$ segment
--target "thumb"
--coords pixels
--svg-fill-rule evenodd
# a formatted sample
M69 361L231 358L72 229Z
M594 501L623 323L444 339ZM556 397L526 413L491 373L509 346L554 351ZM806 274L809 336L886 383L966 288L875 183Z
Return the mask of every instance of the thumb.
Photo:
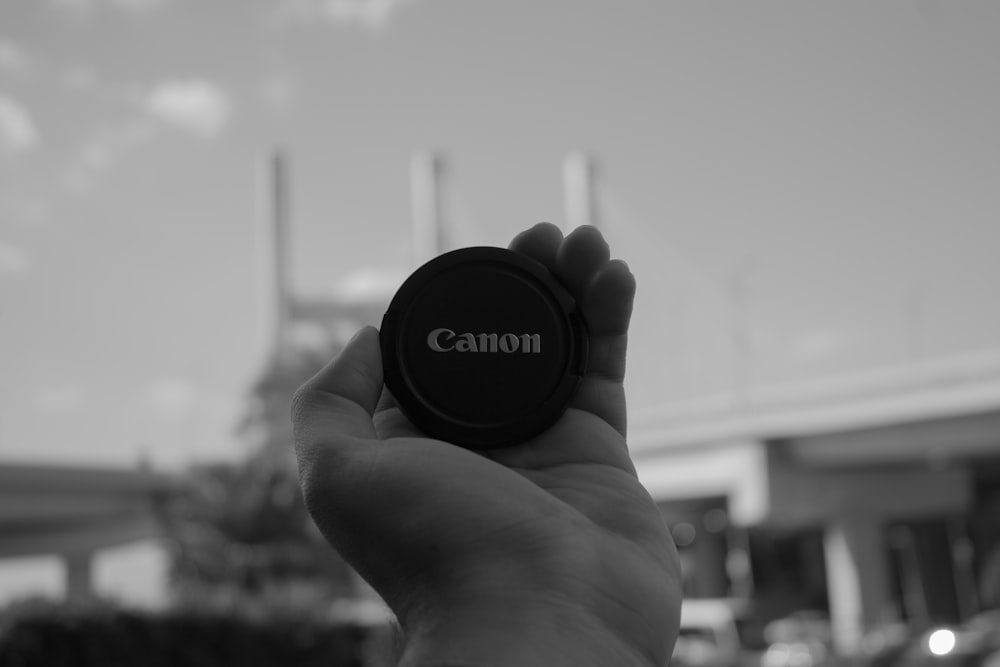
M377 438L371 418L382 389L383 380L381 356L377 329L369 326L357 332L335 359L299 388L292 401L292 422L297 452L301 460L304 454L317 453L312 450L356 446L365 440L373 440Z

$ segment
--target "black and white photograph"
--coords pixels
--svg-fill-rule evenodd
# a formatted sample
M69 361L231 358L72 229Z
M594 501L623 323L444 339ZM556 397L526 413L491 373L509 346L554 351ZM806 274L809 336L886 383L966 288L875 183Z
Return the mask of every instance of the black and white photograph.
M0 667L1000 667L1000 3L977 0L0 0Z

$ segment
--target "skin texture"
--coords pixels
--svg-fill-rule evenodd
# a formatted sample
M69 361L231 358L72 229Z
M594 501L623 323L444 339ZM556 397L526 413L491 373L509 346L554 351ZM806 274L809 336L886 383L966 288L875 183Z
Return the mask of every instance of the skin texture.
M590 334L588 371L570 408L552 428L522 444L476 453L423 435L406 419L384 387L377 330L361 329L338 357L296 392L292 415L303 492L309 511L327 539L381 595L397 616L405 637L401 665L540 666L666 665L676 637L681 593L677 554L661 514L637 477L627 449L624 377L628 326L636 283L625 262L611 259L608 246L597 229L582 226L564 238L556 226L543 222L515 237L509 248L542 262L568 287L581 306Z

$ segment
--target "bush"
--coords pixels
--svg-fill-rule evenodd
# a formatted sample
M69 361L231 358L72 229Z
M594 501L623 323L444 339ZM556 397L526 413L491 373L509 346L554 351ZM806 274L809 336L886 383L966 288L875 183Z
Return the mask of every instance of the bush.
M109 604L73 605L35 601L15 605L0 613L0 667L133 667L223 667L231 665L242 667L364 667L368 629L301 617L263 618L183 610L158 613L121 609Z

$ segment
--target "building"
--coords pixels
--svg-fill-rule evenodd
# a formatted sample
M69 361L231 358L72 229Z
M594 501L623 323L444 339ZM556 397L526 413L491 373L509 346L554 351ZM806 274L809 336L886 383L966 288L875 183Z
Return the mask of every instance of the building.
M761 600L774 616L804 607L829 609L836 649L845 654L859 650L864 634L887 622L901 620L920 625L961 620L983 608L1000 605L1000 351L748 395L730 405L667 411L632 426L631 445L642 480L673 522L682 551L691 554L689 593L704 596L746 595ZM678 537L676 525L691 526Z

